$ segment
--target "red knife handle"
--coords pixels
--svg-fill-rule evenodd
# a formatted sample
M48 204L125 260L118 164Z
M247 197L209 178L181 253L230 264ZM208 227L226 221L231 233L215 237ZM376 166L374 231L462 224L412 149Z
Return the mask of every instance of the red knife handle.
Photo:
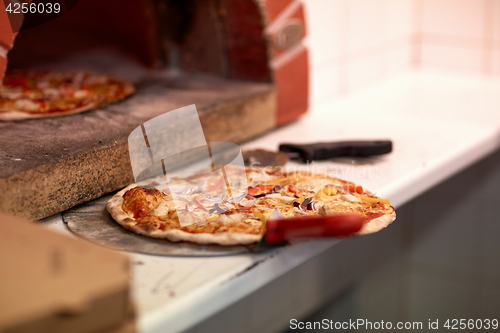
M358 231L362 228L364 219L361 215L355 214L347 214L345 215L333 215L313 217L300 217L268 220L266 226L266 231L265 238L268 243L277 243L299 238L311 238L334 237L346 236Z

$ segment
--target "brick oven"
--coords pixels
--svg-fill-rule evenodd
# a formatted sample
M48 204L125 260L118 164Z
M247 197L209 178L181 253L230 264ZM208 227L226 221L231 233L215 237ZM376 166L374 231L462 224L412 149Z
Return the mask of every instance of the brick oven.
M29 14L7 15L5 9L12 0L5 0L0 5L0 77L8 69L87 70L100 72L130 79L136 84L137 93L127 100L105 108L65 117L0 123L0 210L31 218L42 218L115 190L133 181L127 150L127 137L131 130L146 120L168 111L196 103L207 141L226 141L240 143L296 119L307 110L308 94L308 53L303 41L306 33L303 7L300 1L286 0L99 0L60 1L64 14L45 22L40 16ZM23 26L16 32L23 20Z

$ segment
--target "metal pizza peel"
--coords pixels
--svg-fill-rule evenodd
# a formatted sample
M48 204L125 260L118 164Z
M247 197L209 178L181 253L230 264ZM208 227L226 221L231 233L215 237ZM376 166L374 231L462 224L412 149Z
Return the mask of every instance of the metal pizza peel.
M72 232L92 242L118 250L157 255L180 256L219 256L246 253L258 253L287 245L290 241L317 238L343 237L354 233L360 230L363 224L362 216L354 214L307 217L277 218L268 220L266 224L266 231L260 242L246 246L241 245L237 246L204 245L185 242L174 243L167 240L151 238L136 234L127 230L117 223L113 219L106 209L106 204L113 195L108 195L73 208L63 213L63 220Z
M236 246L203 245L184 242L173 243L167 240L151 238L136 234L127 230L113 220L113 219L106 209L106 205L112 194L85 203L70 209L62 213L63 220L71 231L77 235L94 243L114 249L119 250L155 255L176 256L220 256L249 253L254 252L254 248L241 245Z
M289 224L290 219L285 223L277 222L276 227L283 239L277 243L268 242L268 232L260 243L246 246L241 245L237 246L204 245L185 242L174 243L167 240L151 238L139 235L127 230L117 223L106 210L106 205L112 194L85 203L63 212L62 216L64 221L72 232L92 242L114 249L156 255L179 256L218 256L262 252L274 247L286 245L287 241L298 235L314 237L320 236L335 237L338 227L330 228L331 234L324 233L328 228L329 221L317 221L323 230L323 235L308 234L307 229L299 230L306 226L303 221L298 221L293 231L284 226ZM243 151L244 162L247 166L257 162L261 165L274 166L282 166L288 161L289 157L296 158L302 161L321 160L345 156L371 156L389 153L392 149L392 141L344 141L338 142L307 144L280 144L280 152L274 152L260 149ZM357 226L359 221L349 226ZM287 238L287 233L293 236Z

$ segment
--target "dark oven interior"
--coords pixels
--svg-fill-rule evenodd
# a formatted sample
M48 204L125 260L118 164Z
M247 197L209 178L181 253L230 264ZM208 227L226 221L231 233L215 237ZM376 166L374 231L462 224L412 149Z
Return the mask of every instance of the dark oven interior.
M51 21L20 32L8 57L10 68L45 68L80 69L116 72L120 66L134 66L126 60L132 60L137 67L135 71L142 69L149 72L169 69L191 74L195 73L211 75L226 79L234 79L261 82L271 82L271 72L268 65L268 51L267 42L264 36L264 18L262 9L256 1L249 0L86 0L80 2L72 9L65 14ZM34 25L36 17L26 15L24 26ZM133 76L131 69L122 68L122 76Z

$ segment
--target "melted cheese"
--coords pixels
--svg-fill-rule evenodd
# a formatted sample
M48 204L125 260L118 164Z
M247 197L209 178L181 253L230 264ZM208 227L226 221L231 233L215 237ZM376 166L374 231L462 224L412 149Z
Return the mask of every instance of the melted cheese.
M151 212L150 215L160 216L164 216L168 214L169 210L168 204L169 202L167 201L163 201L165 202L161 202L156 209Z

